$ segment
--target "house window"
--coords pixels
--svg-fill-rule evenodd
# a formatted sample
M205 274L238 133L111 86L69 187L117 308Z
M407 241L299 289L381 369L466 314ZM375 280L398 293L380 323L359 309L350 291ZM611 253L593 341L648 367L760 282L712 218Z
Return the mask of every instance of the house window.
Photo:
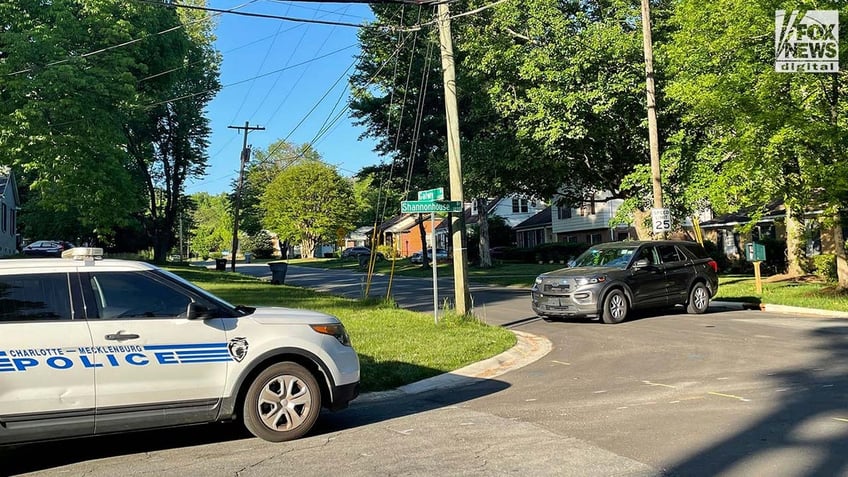
M595 206L595 201L594 197L590 199L589 206L589 214L591 215L595 215L596 211Z
M557 216L559 220L568 219L572 217L572 210L570 206L557 206Z
M512 202L512 213L528 213L528 203L527 199L520 198L516 197L513 197Z
M597 233L589 235L589 243L592 245L601 243L602 239L602 234L600 233Z
M473 216L478 214L478 208L477 201L476 199L471 201L471 215Z
M566 241L569 243L577 243L578 241L578 237L574 235L570 235L572 236L568 236Z

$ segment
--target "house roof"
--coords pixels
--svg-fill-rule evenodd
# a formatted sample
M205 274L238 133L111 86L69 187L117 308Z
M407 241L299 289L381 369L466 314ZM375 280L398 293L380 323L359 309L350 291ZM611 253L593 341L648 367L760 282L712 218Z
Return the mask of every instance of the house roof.
M706 228L718 228L743 224L751 223L753 213L753 209L744 209L737 212L717 216L708 221L701 222L699 227ZM765 211L760 219L760 222L773 222L775 218L781 218L785 216L785 206L781 203L772 203L767 206Z
M538 228L543 228L552 225L552 207L549 206L517 225L512 229L517 230L524 230Z
M20 203L16 182L14 176L9 167L4 167L0 169L0 196L6 196L9 188L11 189L13 203L16 208Z

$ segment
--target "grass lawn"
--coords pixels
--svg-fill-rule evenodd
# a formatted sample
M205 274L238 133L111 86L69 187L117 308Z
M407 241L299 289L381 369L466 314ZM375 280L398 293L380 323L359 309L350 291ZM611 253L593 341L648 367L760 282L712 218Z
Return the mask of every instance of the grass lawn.
M760 297L756 294L754 277L746 276L721 276L719 290L716 300L749 302L804 307L848 312L848 290L838 290L832 285L808 278L774 281L763 280L763 292Z
M317 310L337 316L345 324L360 359L362 392L386 390L460 368L466 365L495 355L512 347L516 341L515 336L505 329L486 325L475 320L450 316L440 320L437 326L433 321L433 316L400 309L374 301L354 300L332 296L297 287L279 286L240 274L215 272L193 268L168 268L173 272L195 283L201 287L234 304L276 306Z

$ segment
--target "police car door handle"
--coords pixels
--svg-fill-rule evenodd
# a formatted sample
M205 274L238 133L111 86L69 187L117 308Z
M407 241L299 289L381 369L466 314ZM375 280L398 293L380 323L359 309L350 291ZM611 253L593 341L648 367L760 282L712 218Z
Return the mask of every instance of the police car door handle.
M124 334L123 330L122 330L115 334L107 334L105 337L106 340L122 341L126 340L137 339L140 337L138 334Z

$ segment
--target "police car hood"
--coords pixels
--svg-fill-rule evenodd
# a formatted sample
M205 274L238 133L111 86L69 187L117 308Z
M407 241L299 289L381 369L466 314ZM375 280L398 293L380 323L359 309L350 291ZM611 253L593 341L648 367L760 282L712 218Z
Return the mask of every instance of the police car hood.
M337 323L340 321L333 316L323 313L309 310L277 307L259 307L248 317L261 324L312 324Z

